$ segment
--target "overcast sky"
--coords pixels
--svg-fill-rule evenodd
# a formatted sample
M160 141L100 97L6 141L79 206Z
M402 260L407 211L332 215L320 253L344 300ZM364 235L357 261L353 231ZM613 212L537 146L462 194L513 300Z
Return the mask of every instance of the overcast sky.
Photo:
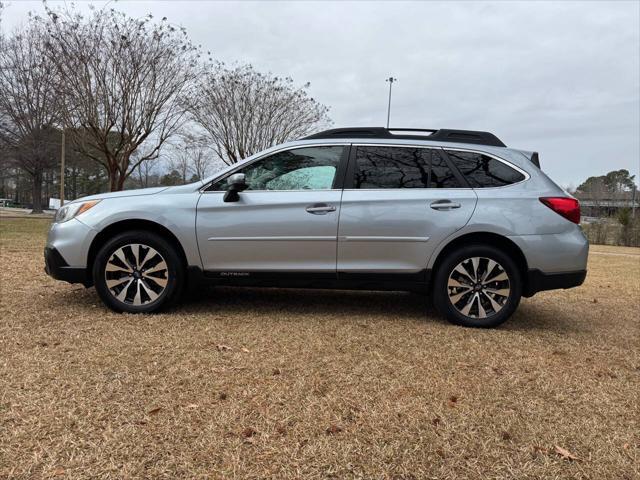
M391 125L397 127L474 129L492 131L509 146L540 152L543 167L559 184L577 186L584 178L624 167L640 177L640 2L441 2L334 2L292 2L118 1L109 5L138 18L148 13L186 27L193 41L224 62L249 62L259 69L292 78L301 85L309 80L313 96L329 107L335 126L385 126L388 86L384 79L392 75L398 79L393 91ZM9 0L3 19L3 30L8 31L25 21L28 10L42 11L41 2ZM95 1L97 7L106 1Z

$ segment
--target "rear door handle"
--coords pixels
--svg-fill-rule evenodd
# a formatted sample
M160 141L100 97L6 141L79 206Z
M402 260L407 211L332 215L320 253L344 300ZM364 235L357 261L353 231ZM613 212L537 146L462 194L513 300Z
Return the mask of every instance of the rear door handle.
M456 209L461 207L461 203L453 202L449 200L438 200L431 203L430 207L435 210L447 210Z
M335 206L322 203L323 204L313 204L306 207L306 211L311 214L318 215L324 215L330 212L337 211Z

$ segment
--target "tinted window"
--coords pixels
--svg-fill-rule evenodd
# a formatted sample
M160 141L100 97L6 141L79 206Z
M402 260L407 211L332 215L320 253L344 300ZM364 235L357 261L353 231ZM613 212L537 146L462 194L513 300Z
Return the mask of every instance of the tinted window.
M471 187L477 188L488 187L499 187L522 181L525 177L519 172L500 161L488 156L478 153L454 151L446 151L452 161L467 180Z
M431 151L426 149L389 147L358 147L356 154L356 168L354 182L354 188L369 189L428 188L428 174Z
M430 188L459 188L460 184L449 167L446 161L436 152L434 152L431 161L431 165Z
M331 189L340 159L345 147L337 146L302 148L279 152L259 160L244 168L233 173L245 173L248 190L322 190ZM211 185L208 191L223 191L227 189L226 177Z
M354 181L354 187L363 189L432 188L455 188L459 186L452 172L437 152L431 149L421 148L395 147L358 147L356 154L356 165ZM430 179L430 166L432 170Z

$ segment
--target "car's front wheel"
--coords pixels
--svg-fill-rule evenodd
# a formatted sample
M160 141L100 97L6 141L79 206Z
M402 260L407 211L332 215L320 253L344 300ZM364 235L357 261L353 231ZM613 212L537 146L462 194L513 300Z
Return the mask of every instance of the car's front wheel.
M112 309L119 312L144 313L156 311L168 305L178 298L184 281L184 269L179 256L172 245L159 235L145 231L131 231L119 234L102 246L96 257L93 268L93 277L96 290L104 303Z
M469 327L494 327L506 321L513 313L519 304L522 289L521 276L516 264L508 254L494 247L487 245L469 245L449 254L438 268L435 277L433 295L434 303L439 312L452 323Z

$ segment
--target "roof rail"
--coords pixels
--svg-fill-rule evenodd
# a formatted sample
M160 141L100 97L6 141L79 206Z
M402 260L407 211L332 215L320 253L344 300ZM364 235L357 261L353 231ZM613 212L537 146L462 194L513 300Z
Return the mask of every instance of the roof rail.
M502 147L507 147L500 139L493 134L488 132L477 131L442 129L421 129L399 128L367 127L353 127L351 128L341 128L326 130L303 138L300 140L343 138L362 138L395 139L426 140L444 142L466 143ZM412 134L409 132L419 132L423 134ZM397 134L393 132L402 132Z

